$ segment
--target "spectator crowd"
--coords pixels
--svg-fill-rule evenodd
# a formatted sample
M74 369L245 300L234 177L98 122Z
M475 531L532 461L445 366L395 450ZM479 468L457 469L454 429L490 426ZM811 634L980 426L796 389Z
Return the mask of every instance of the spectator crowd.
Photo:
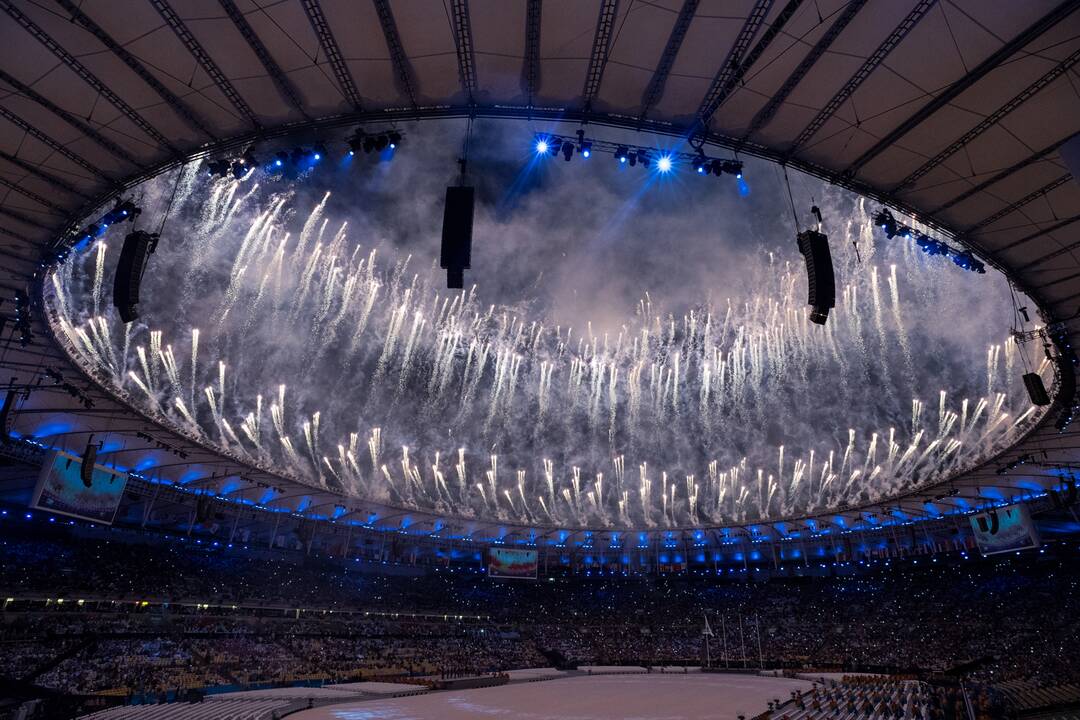
M960 669L973 688L1020 682L1047 686L1080 682L1080 664L1073 662L1080 635L1080 563L1057 555L884 566L857 574L752 582L685 576L554 577L531 582L494 580L479 573L400 568L391 571L316 558L298 562L232 549L170 544L123 544L58 536L47 540L0 536L0 601L7 598L0 621L0 675L73 694L103 693L140 694L209 686L413 676L460 676L550 665L700 665L708 656L714 666L854 669L928 674Z

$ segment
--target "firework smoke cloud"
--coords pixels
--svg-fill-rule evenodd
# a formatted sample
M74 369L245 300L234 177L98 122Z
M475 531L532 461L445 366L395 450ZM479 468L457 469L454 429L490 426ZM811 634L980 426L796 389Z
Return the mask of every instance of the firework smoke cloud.
M471 269L463 292L445 291L438 253L444 187L454 182L461 122L410 125L394 159L332 158L295 178L252 173L242 180L211 178L196 162L141 186L142 223L155 230L175 185L175 204L142 286L141 319L125 327L107 299L122 238L108 235L59 269L46 288L57 334L77 361L142 412L262 469L366 499L463 517L566 527L671 527L775 519L880 499L961 472L1015 442L1039 419L1020 382L1020 349L1008 336L1011 308L1005 277L992 273L981 277L926 257L912 243L874 233L869 202L810 177L792 176L796 205L821 206L837 269L837 306L824 327L808 322L805 274L782 178L769 162L746 161L746 184L677 168L666 176L597 156L568 163L531 153L532 124L477 123L468 169L479 194Z

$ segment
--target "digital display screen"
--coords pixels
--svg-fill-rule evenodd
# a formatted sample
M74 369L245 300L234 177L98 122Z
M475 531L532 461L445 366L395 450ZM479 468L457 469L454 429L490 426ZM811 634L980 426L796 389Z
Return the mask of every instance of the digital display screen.
M60 451L53 451L43 466L35 492L32 507L54 513L67 515L110 525L113 521L127 482L127 476L95 464L89 484L82 479L82 458Z
M489 548L489 556L488 575L491 577L511 579L536 579L538 572L538 550L522 550L499 548Z
M985 555L1037 547L1040 543L1039 536L1031 520L1028 508L1024 505L1013 505L975 514L970 519L975 539L981 553Z

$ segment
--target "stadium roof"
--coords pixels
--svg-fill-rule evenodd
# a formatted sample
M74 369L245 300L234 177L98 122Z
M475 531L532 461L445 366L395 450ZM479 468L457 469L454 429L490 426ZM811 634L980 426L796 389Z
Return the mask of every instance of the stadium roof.
M677 134L697 133L715 144L782 161L892 204L976 250L1036 300L1052 319L1074 324L1080 305L1080 187L1058 152L1080 129L1080 0L1007 2L968 0L89 0L0 0L0 238L5 296L34 285L38 260L87 212L142 177L188 158L311 127L337 127L369 121L476 115L559 119ZM130 468L152 456L156 471L220 493L256 494L270 486L281 490L270 503L330 516L338 504L360 517L373 508L255 471L143 419L80 378L35 316L36 342L25 350L8 340L2 363L17 385L35 383L43 367L63 368L65 380L96 401L89 411L61 384L20 399L15 430L80 452L90 432L118 432L126 438L113 460ZM1023 477L1032 488L1051 486L1076 452L1054 429L1052 412L1043 426L1009 457L1034 452L1047 466ZM990 470L970 474L950 485L974 502L1008 496L1023 486ZM904 503L912 513L942 490L923 489Z

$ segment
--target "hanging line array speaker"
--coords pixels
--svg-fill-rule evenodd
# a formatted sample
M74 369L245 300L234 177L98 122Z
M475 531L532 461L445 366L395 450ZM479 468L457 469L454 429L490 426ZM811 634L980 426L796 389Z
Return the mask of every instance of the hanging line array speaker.
M113 302L123 322L128 323L138 318L139 314L137 308L140 296L140 287L149 257L155 251L159 235L137 230L126 236L118 262L114 279Z
M825 325L830 309L835 306L835 278L827 236L817 231L809 229L798 234L797 239L799 249L805 260L808 279L808 302L811 306L810 319L813 323Z
M444 214L440 266L447 271L447 288L452 289L464 289L464 270L471 267L471 248L474 207L474 188L456 186L447 188Z

